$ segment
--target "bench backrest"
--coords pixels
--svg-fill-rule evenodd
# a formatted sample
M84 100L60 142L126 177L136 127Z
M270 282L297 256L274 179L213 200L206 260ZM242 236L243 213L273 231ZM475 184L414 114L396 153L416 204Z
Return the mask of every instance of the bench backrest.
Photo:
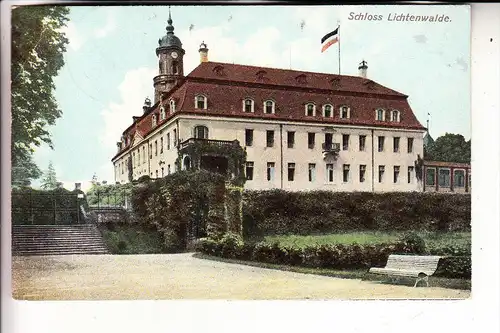
M400 269L412 271L420 271L428 275L434 274L437 269L438 261L439 263L440 256L424 256L402 255L390 255L385 268Z

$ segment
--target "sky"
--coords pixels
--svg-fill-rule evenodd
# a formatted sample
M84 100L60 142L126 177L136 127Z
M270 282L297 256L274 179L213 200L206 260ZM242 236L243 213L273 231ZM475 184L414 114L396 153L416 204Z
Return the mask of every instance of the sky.
M184 73L188 75L199 63L198 47L203 40L209 47L208 61L223 62L338 74L338 49L340 45L341 75L358 75L358 63L365 59L368 64L368 78L409 96L409 103L420 122L425 126L428 119L431 136L436 138L447 133L462 134L468 141L471 132L470 95L470 11L468 6L252 6L172 6L171 11L175 33L182 40L184 51ZM53 163L59 180L72 190L75 182L82 182L84 191L95 173L100 181L114 182L112 159L116 152L116 142L120 140L121 134L132 122L132 117L141 115L145 97L153 98L153 78L157 73L157 59L155 51L159 38L165 35L168 16L168 6L70 6L69 21L64 31L70 42L64 55L65 64L55 79L55 96L64 115L50 129L55 150L43 145L35 151L34 160L42 170L46 170L49 162ZM388 21L397 14L448 16L448 22L412 22ZM340 23L340 42L321 54L321 38L336 28ZM380 15L382 20L354 19L356 14L363 17Z

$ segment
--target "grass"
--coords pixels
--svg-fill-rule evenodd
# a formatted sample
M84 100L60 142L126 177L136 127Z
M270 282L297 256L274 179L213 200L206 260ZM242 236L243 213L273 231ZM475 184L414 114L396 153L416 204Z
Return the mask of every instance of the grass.
M386 243L391 243L398 240L403 234L402 232L389 232L368 231L364 232L358 232L312 235L303 236L299 235L281 235L265 236L264 241L268 243L278 242L282 245L288 246L305 247L311 245L340 244L351 244L356 243L364 245ZM470 246L471 238L470 232L418 232L425 242L428 247L439 248L449 245L461 246L465 247Z
M282 265L250 261L217 257L199 253L195 253L194 257L202 259L251 266L256 267L280 270L306 274L311 274L349 279L361 279L367 281L377 281L388 284L396 284L413 286L416 280L407 278L391 278L379 275L368 273L367 269L362 269L344 270L324 268L310 268L306 267ZM454 279L430 276L429 279L429 285L432 287L437 287L453 289L467 290L471 290L471 280L465 279Z
M156 230L149 230L141 226L122 224L115 224L108 226L103 225L99 226L102 235L106 245L112 254L145 254L164 253L162 237Z

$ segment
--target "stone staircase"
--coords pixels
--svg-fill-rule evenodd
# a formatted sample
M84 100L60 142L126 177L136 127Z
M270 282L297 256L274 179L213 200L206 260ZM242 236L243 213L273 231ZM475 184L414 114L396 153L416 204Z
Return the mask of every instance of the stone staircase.
M12 255L26 256L35 255L58 255L81 254L110 254L105 245L101 235L96 226L92 224L83 224L81 225L16 225L12 226Z

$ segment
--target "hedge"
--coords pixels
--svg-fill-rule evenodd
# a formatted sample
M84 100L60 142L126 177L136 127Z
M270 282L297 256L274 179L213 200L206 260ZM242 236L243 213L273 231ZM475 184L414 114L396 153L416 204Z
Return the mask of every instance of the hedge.
M384 267L390 254L419 254L418 244L403 239L393 244L361 245L356 244L346 245L338 244L309 246L305 248L283 247L276 243L271 244L265 243L245 243L237 236L229 234L218 240L210 239L201 239L195 247L198 252L221 257L275 264L316 268L357 269L376 267ZM440 260L436 276L456 278L470 278L470 256L466 257L445 257Z
M303 235L315 233L324 233L367 230L388 231L403 231L407 230L424 231L470 231L471 213L471 200L468 194L454 195L438 193L404 192L377 193L365 192L340 192L324 191L290 192L278 190L252 191L248 190L243 193L243 233L246 238L274 234L296 234Z

